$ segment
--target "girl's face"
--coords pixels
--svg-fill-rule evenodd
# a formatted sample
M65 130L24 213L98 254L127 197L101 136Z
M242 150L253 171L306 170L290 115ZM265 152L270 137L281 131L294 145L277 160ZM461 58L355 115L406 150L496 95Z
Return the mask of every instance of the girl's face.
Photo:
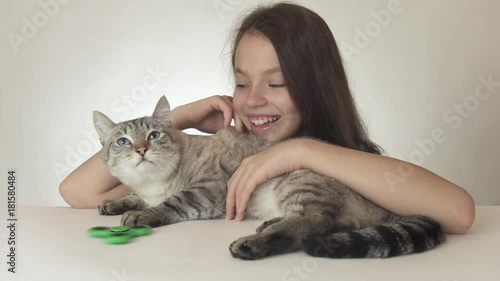
M286 139L295 135L298 131L302 123L302 119L296 107L292 101L283 77L277 55L270 41L264 36L258 33L245 33L242 37L237 46L235 56L235 69L234 69L236 85L233 100L234 110L249 131L250 130L269 141L277 141Z

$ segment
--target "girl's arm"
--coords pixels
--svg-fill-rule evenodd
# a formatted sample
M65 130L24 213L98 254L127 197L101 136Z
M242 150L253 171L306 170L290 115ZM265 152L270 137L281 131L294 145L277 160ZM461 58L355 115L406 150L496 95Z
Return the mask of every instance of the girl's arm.
M129 193L131 189L120 182L110 174L108 169L98 152L82 164L63 180L59 188L60 193L64 200L71 206L75 208L95 208L105 200L111 200L120 198Z
M430 171L416 165L403 161L387 157L339 147L312 140L304 140L303 148L306 150L305 154L310 156L304 158L304 166L316 172L330 176L342 182L358 193L373 202L399 215L409 215L416 214L425 215L433 218L441 224L445 232L459 234L465 233L472 225L475 215L475 206L472 198L467 191Z
M300 138L282 142L244 160L229 182L228 187L228 196L226 204L226 219L232 219L236 211L236 219L242 220L248 199L257 185L272 177L299 169L309 169L341 181L353 190L371 201L399 215L408 215L417 214L429 216L441 224L445 232L460 234L465 233L471 226L474 220L475 212L474 202L469 194L462 188L421 167L402 161L387 157L344 148L313 140Z

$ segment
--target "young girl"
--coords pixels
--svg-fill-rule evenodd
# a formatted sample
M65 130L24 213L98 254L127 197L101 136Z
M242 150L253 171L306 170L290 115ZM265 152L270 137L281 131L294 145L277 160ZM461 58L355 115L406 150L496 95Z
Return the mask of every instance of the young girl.
M337 179L371 201L399 215L419 214L428 216L441 223L444 231L450 233L465 233L474 222L475 208L471 196L462 188L421 167L399 160L380 155L381 149L368 139L365 129L359 117L350 91L340 55L332 33L322 18L306 8L293 4L279 3L271 6L258 8L244 19L236 33L232 51L232 63L236 85L233 96L214 96L181 106L172 111L172 126L178 129L195 128L203 132L212 133L229 126L233 119L237 131L250 130L270 141L283 141L262 152L245 159L229 181L226 208L226 219L243 220L247 202L257 185L273 177L299 169L308 169ZM76 208L96 208L103 200L120 198L130 192L129 188L113 178L97 153L71 173L60 185L61 194L68 204Z

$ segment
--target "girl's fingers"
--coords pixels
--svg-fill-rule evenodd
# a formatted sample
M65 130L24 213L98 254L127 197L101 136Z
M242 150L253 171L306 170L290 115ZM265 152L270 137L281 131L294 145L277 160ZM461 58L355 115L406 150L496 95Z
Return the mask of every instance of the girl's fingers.
M236 211L236 219L241 221L244 217L244 214L246 210L247 203L252 193L255 188L250 182L250 177L251 179L252 172L247 169L244 175L241 176L235 189Z
M233 97L232 96L222 95L221 97L228 101L228 103L232 105L233 101Z
M234 193L229 187L228 189L226 201L226 214L225 218L229 220L233 219L235 212L235 197Z
M236 215L236 220L241 221L244 219L245 211L246 211L247 203L253 190L253 188L250 188L246 187L248 188L243 188L239 197L239 205L237 206Z
M233 183L234 189L235 210L234 210L237 216L238 209L239 211L240 201L241 187L241 183L244 182L241 178L237 178L239 179Z
M236 131L240 132L244 132L245 131L245 127L242 121L237 114L236 113L234 117L235 123L235 125Z
M231 117L230 119L224 110L223 114L224 112L224 124L226 128L230 126L231 122L231 120L234 120L234 123L236 131L240 132L244 132L246 128L245 127L243 123L239 117L235 112L233 106L233 97L231 96L226 96L222 95L224 96L220 96L231 108Z
M227 188L226 209L226 219L233 219L236 211L236 186L237 185L233 184L238 182L239 172L238 174L239 168L232 176L228 182L227 184Z
M242 182L243 185L238 189L240 191L237 195L236 215L236 219L242 221L244 217L247 207L249 201L252 194L256 188L259 183L256 177L256 170L249 172Z
M224 110L222 110L224 118L224 128L229 128L230 125L233 118L233 114L232 99L228 96L219 96L222 98L224 105Z

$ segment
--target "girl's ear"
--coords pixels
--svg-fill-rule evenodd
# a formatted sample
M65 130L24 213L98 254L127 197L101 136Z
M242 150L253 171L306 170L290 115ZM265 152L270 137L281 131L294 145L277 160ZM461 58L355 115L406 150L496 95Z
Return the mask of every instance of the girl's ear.
M170 115L171 111L170 110L170 106L166 97L162 96L159 100L155 108L152 118L158 120L161 124L165 124L169 127L171 127L171 122Z
M99 136L100 141L103 146L105 144L104 143L107 138L113 129L116 125L113 121L110 120L107 116L102 113L98 111L93 111L93 118L94 126Z

